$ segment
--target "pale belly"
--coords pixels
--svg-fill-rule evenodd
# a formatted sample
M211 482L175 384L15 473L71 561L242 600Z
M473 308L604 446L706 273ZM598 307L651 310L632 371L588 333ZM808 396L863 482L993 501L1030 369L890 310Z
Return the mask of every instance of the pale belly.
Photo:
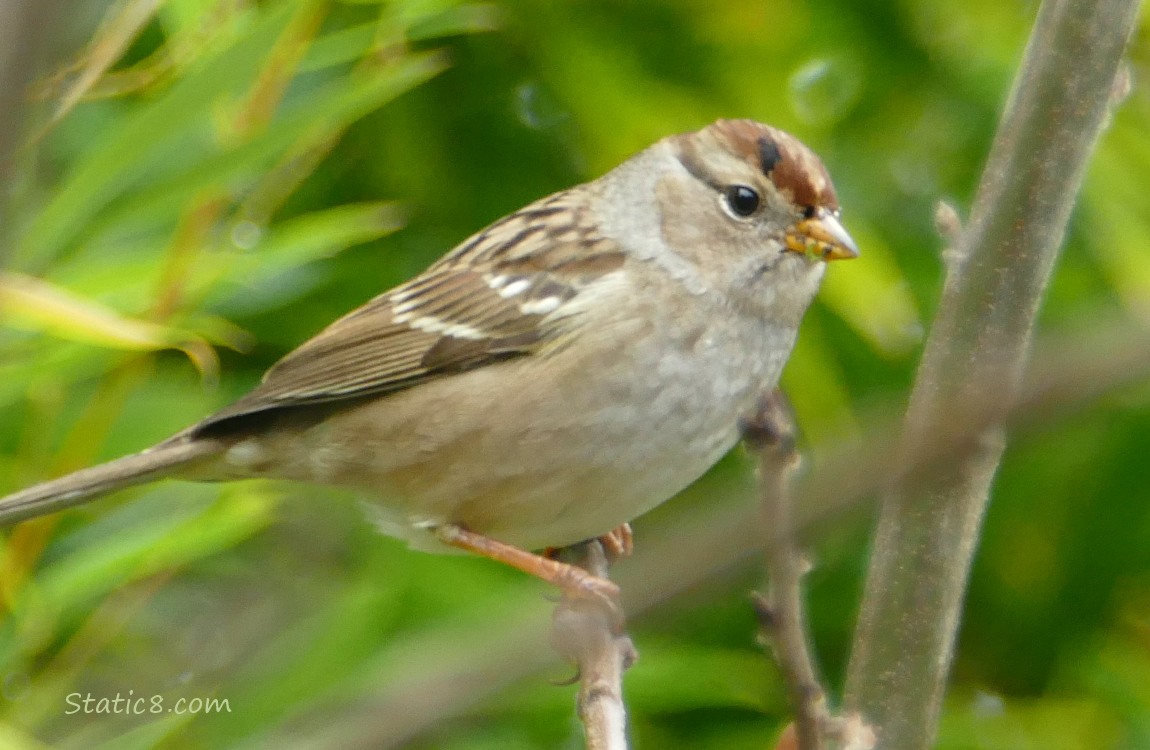
M287 440L261 439L243 450L280 459L261 474L357 488L372 497L374 519L383 531L424 549L442 549L429 530L449 522L527 549L565 545L607 533L675 495L707 471L738 439L738 421L762 390L775 386L794 335L757 325L721 340L713 330L673 331L624 352L613 345L619 333L603 337L603 345L561 350L540 361L515 360L434 381L334 415Z

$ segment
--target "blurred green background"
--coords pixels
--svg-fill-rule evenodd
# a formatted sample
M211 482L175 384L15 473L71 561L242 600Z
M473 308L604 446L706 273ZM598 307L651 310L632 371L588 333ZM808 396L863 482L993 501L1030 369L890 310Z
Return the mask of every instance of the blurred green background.
M14 243L0 294L0 491L141 448L185 426L248 389L270 363L337 316L417 272L473 231L530 200L596 176L664 135L698 128L719 117L753 117L795 132L827 161L862 259L832 267L785 376L811 464L901 408L941 286L940 244L931 218L941 198L965 213L1038 4L989 0L558 1L469 3L446 0L75 0L54 19L54 74L38 80L11 198ZM385 692L467 645L476 623L496 622L501 611L549 610L542 586L481 559L420 555L372 532L354 498L306 487L252 481L217 487L165 482L18 527L0 550L0 746L16 748L188 748L329 746ZM1120 393L1047 429L1015 436L999 476L973 578L939 744L941 748L1150 748L1150 391ZM788 719L777 672L757 644L746 592L760 584L760 563L750 559L631 622L642 658L625 685L636 748L767 748ZM1144 20L1132 51L1133 92L1103 137L1041 318L1043 332L1082 331L1114 313L1150 317L1150 108L1148 23ZM571 688L548 684L569 674L555 665L441 720L406 747L459 749L581 747ZM809 594L814 633L831 687L841 685L864 566L870 515L862 508L817 528ZM695 487L635 524L638 546L699 508L751 502L748 459L737 451ZM140 715L75 713L68 695L125 696L228 699L230 713Z

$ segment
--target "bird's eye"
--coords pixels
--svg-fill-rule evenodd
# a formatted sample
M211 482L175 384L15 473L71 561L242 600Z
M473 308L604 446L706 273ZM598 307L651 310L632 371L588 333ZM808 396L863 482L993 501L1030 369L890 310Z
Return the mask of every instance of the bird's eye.
M735 185L727 188L725 195L728 206L735 215L741 217L747 217L753 214L759 207L761 200L759 194L753 189L744 185Z
M817 213L817 209L813 206L809 205L803 208L802 214L804 219L811 219L815 217Z

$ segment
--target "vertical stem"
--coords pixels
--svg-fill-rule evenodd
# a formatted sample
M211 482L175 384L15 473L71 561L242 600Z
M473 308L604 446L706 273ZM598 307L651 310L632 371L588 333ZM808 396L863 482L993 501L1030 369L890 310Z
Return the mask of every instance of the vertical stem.
M817 674L808 636L802 593L802 581L806 566L797 538L792 487L793 476L800 464L800 456L796 449L793 418L781 390L763 394L756 413L742 423L743 442L758 457L758 479L769 590L768 596L755 594L753 600L760 623L761 638L773 647L793 711L796 740L799 750L823 750L826 746L823 735L831 722L824 691Z
M991 424L1014 398L1027 356L1033 321L1052 268L1086 164L1108 112L1112 87L1138 11L1138 0L1047 0L1042 6L977 193L970 226L962 238L918 374L904 430L905 452L909 454L929 436L947 431L946 414L957 404L978 404ZM945 469L930 476L901 476L883 499L846 688L847 709L858 711L876 729L882 749L927 748L933 743L970 563L993 477L1005 446L1001 431L992 428L975 448L954 458ZM973 392L971 383L999 383L993 394Z
M44 50L52 36L53 23L59 0L3 0L0 4L0 186L4 186L0 193L0 269L8 262L14 236L11 188L16 171L15 166L27 110L27 88L37 71Z
M579 686L577 712L584 729L587 750L627 750L626 709L622 692L623 674L638 657L630 638L616 629L615 614L585 602L577 602L565 598L556 609L553 620L553 641L559 651L573 659L577 665ZM609 563L600 540L590 540L564 550L573 558L572 562L595 576L607 579Z

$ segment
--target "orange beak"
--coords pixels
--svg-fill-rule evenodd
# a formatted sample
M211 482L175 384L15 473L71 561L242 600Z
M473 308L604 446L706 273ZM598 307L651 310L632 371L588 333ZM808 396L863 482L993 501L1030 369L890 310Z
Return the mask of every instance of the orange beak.
M853 240L839 222L836 214L820 208L814 217L801 220L788 230L785 236L786 250L816 257L827 261L857 258L860 252Z

